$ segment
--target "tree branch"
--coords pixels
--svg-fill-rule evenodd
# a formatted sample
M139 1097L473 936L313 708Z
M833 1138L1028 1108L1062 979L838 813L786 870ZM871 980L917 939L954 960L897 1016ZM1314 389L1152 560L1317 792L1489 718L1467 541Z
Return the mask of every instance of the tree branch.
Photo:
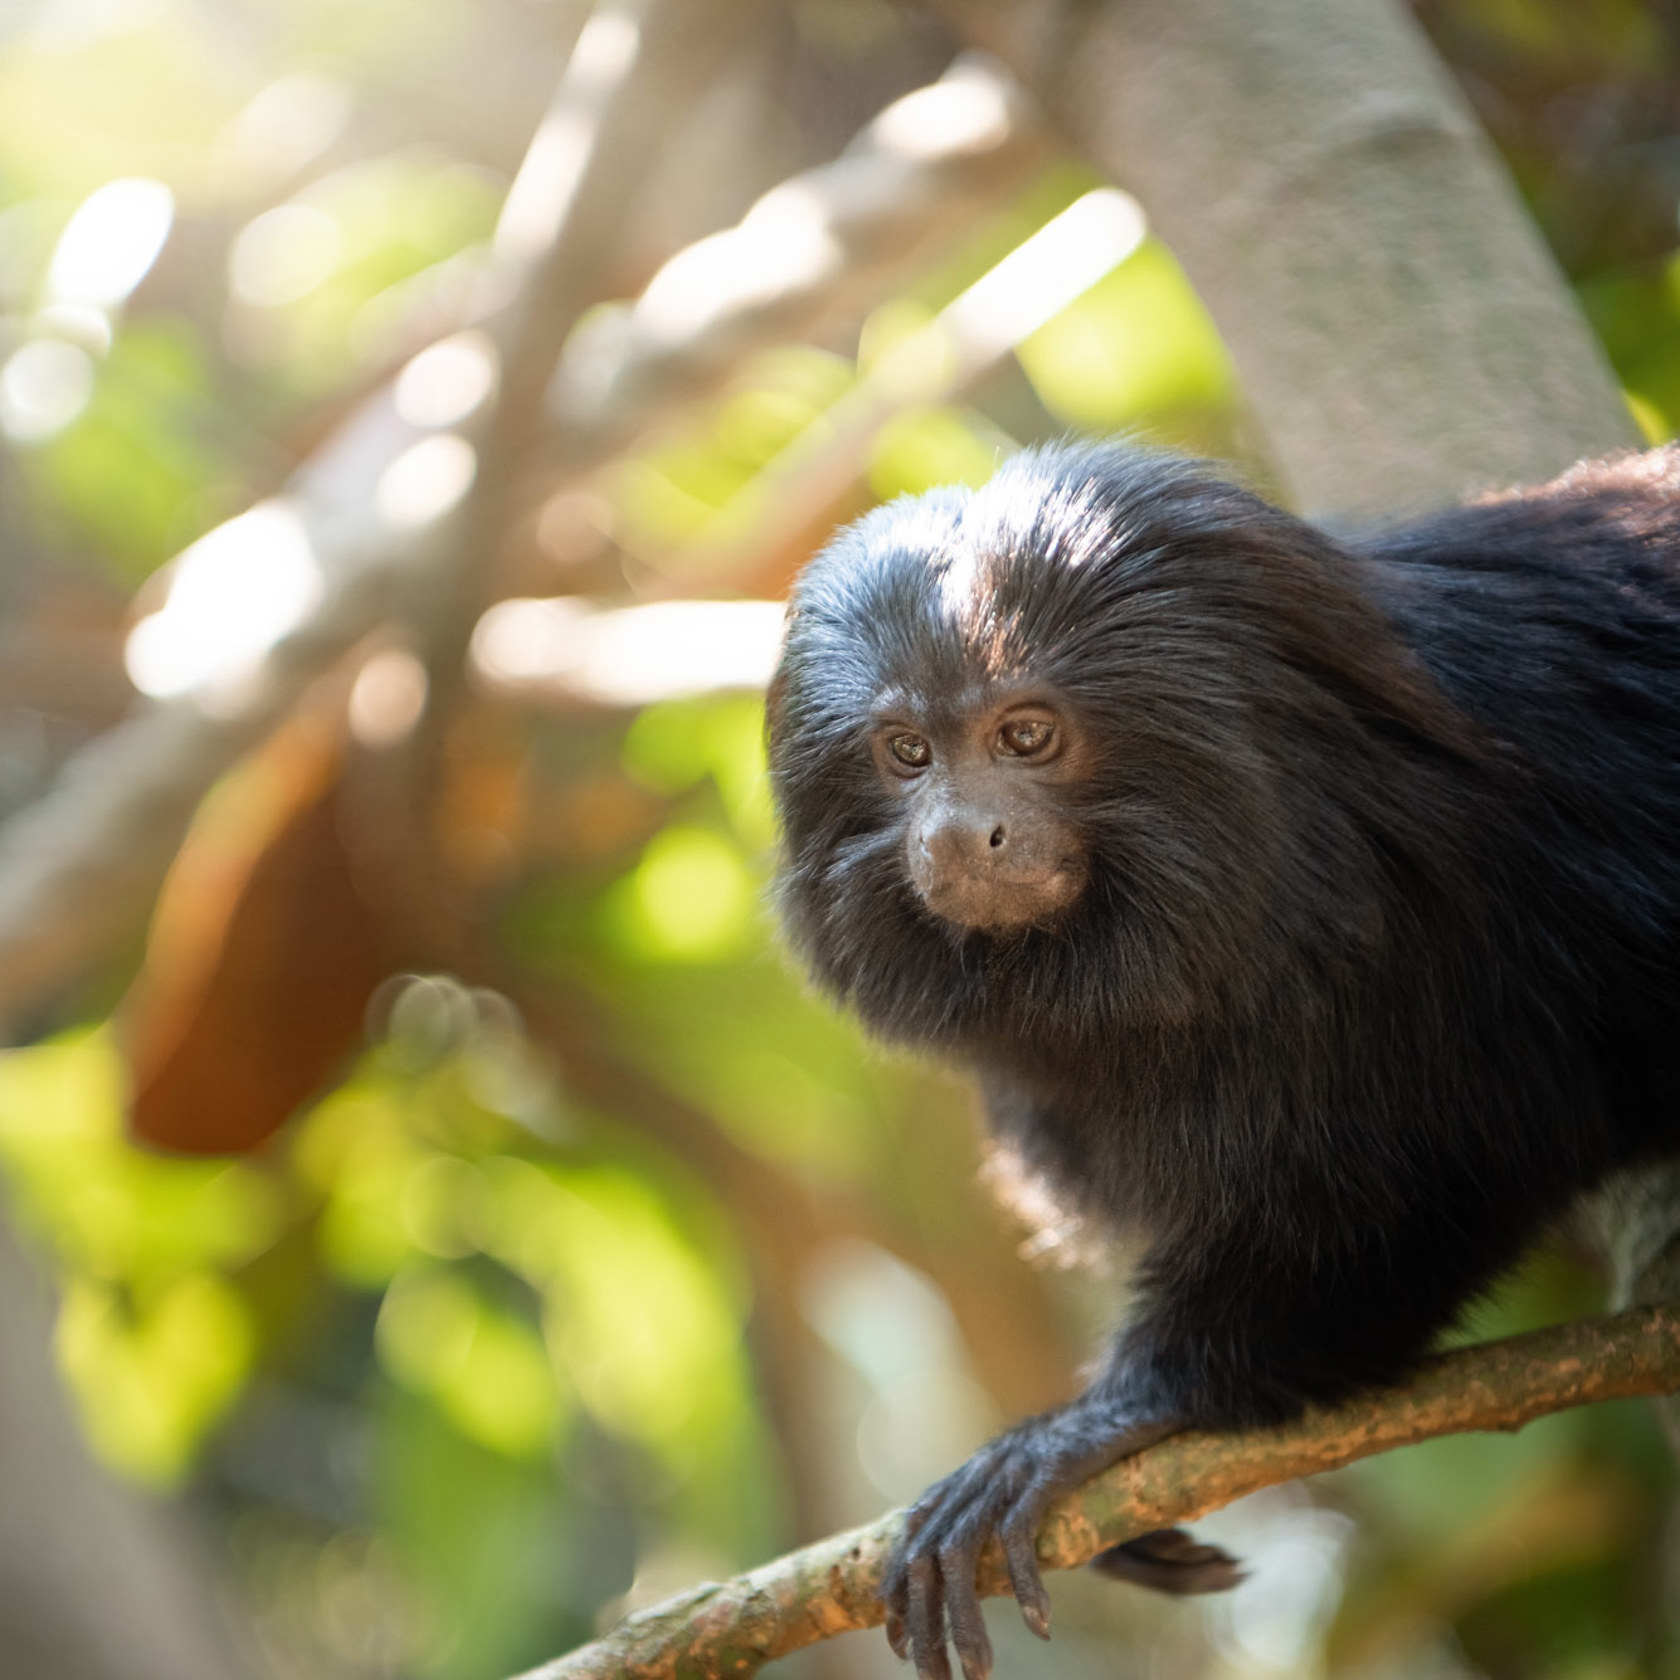
M1053 1508L1038 1538L1038 1558L1048 1568L1078 1567L1107 1547L1156 1528L1185 1522L1259 1489L1437 1436L1472 1431L1514 1431L1539 1417L1591 1402L1680 1392L1680 1308L1670 1305L1582 1321L1442 1355L1407 1386L1313 1413L1289 1428L1243 1435L1186 1434L1114 1467ZM754 1674L764 1663L844 1632L879 1624L878 1583L902 1516L896 1511L863 1528L830 1538L723 1583L707 1583L628 1618L602 1639L529 1672L522 1680L715 1680ZM1008 1591L1000 1555L983 1559L980 1587L989 1596Z
M680 402L692 402L716 392L757 349L820 331L823 323L855 317L950 247L1056 156L1027 99L1007 75L981 55L959 59L940 80L889 104L835 160L795 174L760 198L737 225L674 253L635 300L602 331L580 335L566 346L548 393L549 447L557 477L598 464Z

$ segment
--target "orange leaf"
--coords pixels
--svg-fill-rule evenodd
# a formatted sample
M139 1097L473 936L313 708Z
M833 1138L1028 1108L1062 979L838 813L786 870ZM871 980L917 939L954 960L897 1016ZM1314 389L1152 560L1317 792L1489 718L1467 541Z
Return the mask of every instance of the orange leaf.
M199 1154L249 1150L271 1135L295 1110L326 1087L362 1040L367 1002L388 971L378 920L357 889L339 820L341 740L316 717L285 728L206 802L167 877L153 919L145 964L122 1008L123 1039L131 1080L130 1125L138 1139Z

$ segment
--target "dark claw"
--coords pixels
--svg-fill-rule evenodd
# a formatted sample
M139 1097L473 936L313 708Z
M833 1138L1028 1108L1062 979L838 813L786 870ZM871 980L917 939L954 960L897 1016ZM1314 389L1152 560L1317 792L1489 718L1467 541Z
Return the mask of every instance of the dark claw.
M1245 1578L1240 1561L1216 1546L1198 1542L1183 1529L1169 1528L1146 1534L1105 1551L1092 1560L1091 1567L1103 1575L1166 1593L1184 1596L1229 1590Z
M907 1660L909 1653L909 1639L906 1617L901 1613L889 1608L885 1624L885 1630L889 1645L894 1655L901 1661Z

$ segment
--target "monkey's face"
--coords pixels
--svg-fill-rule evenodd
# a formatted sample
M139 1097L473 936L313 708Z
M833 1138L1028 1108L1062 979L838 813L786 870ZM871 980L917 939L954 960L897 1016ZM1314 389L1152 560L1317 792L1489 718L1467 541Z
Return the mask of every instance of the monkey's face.
M1029 687L993 692L972 688L935 705L903 689L881 695L872 709L870 743L875 766L902 833L904 869L927 910L959 928L996 932L1050 924L1078 900L1088 878L1088 853L1082 835L1068 817L1069 793L1085 779L1091 749L1078 721L1053 694Z

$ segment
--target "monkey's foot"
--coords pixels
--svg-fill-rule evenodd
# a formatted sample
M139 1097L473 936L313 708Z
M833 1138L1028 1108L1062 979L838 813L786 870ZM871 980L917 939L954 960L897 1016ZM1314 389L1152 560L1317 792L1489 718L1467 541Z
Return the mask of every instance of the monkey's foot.
M1001 1543L1012 1588L1028 1627L1047 1639L1050 1604L1036 1558L1036 1536L1048 1505L1114 1462L1176 1432L1173 1420L1143 1420L1112 1403L1090 1396L1015 1427L981 1449L966 1465L934 1486L911 1509L881 1585L888 1638L896 1655L912 1660L921 1680L952 1680L947 1645L955 1648L965 1680L987 1680L993 1658L976 1589L977 1562L986 1543L994 1537Z
M1103 1551L1089 1565L1097 1573L1166 1593L1185 1596L1229 1590L1245 1578L1240 1561L1216 1546L1199 1542L1183 1529L1169 1528L1149 1533Z

